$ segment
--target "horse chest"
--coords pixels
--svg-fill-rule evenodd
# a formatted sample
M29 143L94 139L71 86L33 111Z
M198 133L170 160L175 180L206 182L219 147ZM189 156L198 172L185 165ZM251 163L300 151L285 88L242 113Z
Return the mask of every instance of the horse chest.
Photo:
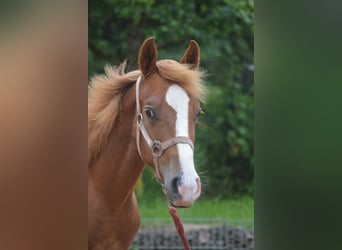
M92 210L92 216L91 220L93 223L89 224L89 250L100 250L128 249L134 238L140 226L140 220L136 200L133 193L132 197L128 199L126 203L119 210L103 202L97 201L96 206Z

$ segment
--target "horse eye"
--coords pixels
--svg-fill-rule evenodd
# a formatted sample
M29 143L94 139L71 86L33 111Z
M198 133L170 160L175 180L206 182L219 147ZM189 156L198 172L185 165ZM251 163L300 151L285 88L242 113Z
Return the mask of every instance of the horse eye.
M146 108L145 111L146 116L151 119L155 117L153 110L149 108Z

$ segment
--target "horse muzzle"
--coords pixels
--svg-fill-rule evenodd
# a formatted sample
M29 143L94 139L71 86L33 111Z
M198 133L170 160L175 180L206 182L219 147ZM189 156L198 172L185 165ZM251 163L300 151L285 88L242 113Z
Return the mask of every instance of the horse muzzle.
M201 185L200 178L198 177L193 181L188 183L184 182L183 177L174 177L170 182L166 182L166 183L163 187L163 191L168 197L170 204L174 207L181 208L185 208L189 207L197 200L201 193Z

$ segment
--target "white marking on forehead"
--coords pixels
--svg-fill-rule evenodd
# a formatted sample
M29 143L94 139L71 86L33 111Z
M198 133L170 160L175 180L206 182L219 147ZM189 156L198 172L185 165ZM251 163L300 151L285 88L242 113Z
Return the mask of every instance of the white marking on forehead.
M172 84L169 88L166 95L166 99L167 103L176 111L177 118L176 116L176 135L174 136L183 136L188 137L189 133L188 132L188 114L189 98L187 94L183 88L176 84Z
M176 84L172 84L169 88L166 94L166 101L176 112L176 121L175 128L176 132L175 136L180 136L189 137L189 97L184 89ZM179 160L180 164L180 168L183 174L182 178L183 185L188 187L192 192L184 195L183 199L187 200L191 200L193 195L197 190L197 186L196 179L199 178L196 172L193 159L194 153L190 145L186 144L182 144L178 143L177 146Z

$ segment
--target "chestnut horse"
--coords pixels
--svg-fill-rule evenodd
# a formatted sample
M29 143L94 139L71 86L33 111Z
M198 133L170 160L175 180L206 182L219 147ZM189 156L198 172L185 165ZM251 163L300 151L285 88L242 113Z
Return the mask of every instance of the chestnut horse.
M206 90L203 84L204 73L198 68L200 59L199 46L195 41L191 41L180 63L172 60L163 60L157 61L157 49L153 38L149 38L141 46L138 59L139 69L125 74L125 63L116 68L106 66L104 75L95 76L90 83L88 102L88 249L128 249L134 238L140 225L140 221L134 187L143 170L145 164L153 167L156 178L163 184L163 191L167 194L170 204L175 207L190 207L199 196L201 191L200 178L196 172L193 159L194 155L195 124L201 111L200 102L204 101Z

